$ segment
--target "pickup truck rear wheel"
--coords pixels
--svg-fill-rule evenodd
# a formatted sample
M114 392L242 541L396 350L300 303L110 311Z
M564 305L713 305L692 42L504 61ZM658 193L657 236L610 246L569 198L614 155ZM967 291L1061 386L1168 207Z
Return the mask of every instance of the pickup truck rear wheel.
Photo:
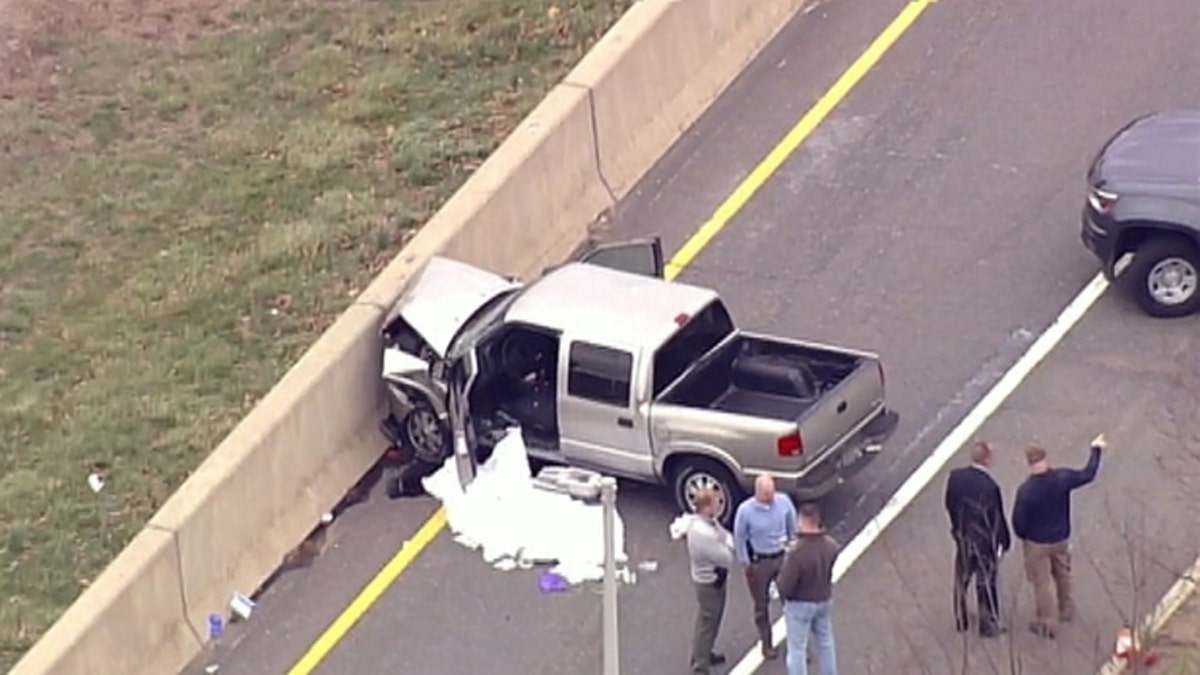
M738 503L744 498L744 492L730 471L722 463L706 458L698 457L682 460L674 474L674 489L677 502L680 508L686 513L694 513L695 497L701 490L710 489L716 492L718 504L716 518L728 528L732 523L733 515Z

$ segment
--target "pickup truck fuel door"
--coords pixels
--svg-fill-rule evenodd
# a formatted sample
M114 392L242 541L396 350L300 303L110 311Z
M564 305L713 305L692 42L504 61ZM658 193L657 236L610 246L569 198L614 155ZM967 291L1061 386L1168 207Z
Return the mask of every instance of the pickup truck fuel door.
M659 278L663 278L665 271L664 257L660 237L648 238L601 244L593 247L579 257L579 261L622 271Z

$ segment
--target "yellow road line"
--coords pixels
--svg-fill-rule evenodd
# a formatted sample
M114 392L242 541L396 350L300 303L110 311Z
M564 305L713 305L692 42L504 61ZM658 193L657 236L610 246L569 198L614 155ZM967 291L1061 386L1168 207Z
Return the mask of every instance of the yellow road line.
M785 136L751 172L670 260L664 274L669 281L675 279L742 208L829 114L876 64L884 54L915 21L934 0L912 0L906 6Z
M912 0L824 94L816 103L751 172L670 260L665 268L666 280L674 280L728 223L830 113L877 63L886 52L934 0ZM299 661L288 671L288 675L309 675L355 624L446 525L446 512L440 507L421 527L414 536L361 591L358 595L311 646Z
M288 671L288 675L306 675L312 672L316 667L351 628L369 609L396 579L440 532L446 524L446 512L440 506L408 542L362 590L358 595L310 647L297 663Z

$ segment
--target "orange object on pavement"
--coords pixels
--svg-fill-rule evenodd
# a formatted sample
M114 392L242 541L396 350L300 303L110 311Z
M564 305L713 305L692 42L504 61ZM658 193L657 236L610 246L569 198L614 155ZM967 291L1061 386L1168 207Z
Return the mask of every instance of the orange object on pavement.
M1116 658L1129 662L1147 666L1152 665L1157 661L1153 653L1142 649L1135 638L1133 631L1127 627L1118 630L1115 653Z

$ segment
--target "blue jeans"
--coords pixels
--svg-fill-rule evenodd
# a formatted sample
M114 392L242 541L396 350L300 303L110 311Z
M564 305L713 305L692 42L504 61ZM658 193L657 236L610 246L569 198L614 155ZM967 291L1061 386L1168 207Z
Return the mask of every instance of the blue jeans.
M810 631L816 638L816 655L820 675L836 675L836 654L832 621L831 601L819 602L803 602L788 600L784 606L787 640L786 662L788 675L807 675L807 648Z

